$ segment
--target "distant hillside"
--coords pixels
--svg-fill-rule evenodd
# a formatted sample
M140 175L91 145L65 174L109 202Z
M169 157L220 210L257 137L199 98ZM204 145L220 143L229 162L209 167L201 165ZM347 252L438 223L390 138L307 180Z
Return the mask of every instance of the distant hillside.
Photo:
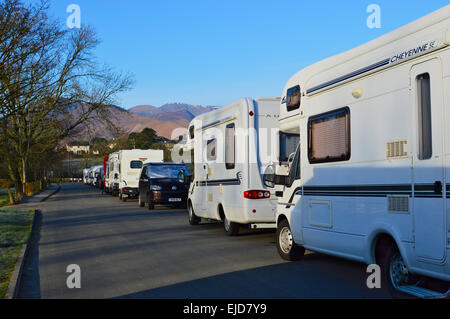
M159 108L149 105L139 105L129 109L129 112L140 115L141 116L151 116L160 112Z
M181 103L170 103L162 106L158 108L150 105L142 105L136 106L130 109L129 108L129 112L143 116L151 116L152 118L160 120L166 122L178 122L183 119L189 123L193 118L199 115L211 111L216 107L210 106L193 105Z
M128 134L134 132L139 132L148 127L154 129L158 135L169 139L172 138L172 131L177 128L187 128L191 120L196 116L215 109L211 106L192 105L180 103L173 103L164 105L158 108L150 105L142 105L136 106L128 110L115 106L111 106L111 119L124 133ZM98 137L111 138L113 133L100 123L82 130L81 135L88 135L91 137ZM77 112L77 107L73 107L72 115L76 116Z

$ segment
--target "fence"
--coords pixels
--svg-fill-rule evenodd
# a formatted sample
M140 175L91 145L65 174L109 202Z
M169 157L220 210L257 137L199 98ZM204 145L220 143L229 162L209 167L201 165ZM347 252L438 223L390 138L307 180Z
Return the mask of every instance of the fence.
M40 181L36 181L23 184L23 194L26 196L31 196L37 193L38 192L43 190L47 188L47 182L43 180L38 180Z

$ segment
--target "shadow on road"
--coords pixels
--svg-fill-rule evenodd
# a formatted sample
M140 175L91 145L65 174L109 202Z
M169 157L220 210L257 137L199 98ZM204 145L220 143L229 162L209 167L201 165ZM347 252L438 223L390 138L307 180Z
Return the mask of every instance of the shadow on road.
M382 299L391 298L386 289L371 290L366 287L367 275L365 265L353 262L314 253L309 253L301 262L293 263L284 263L257 268L233 272L157 288L117 297L116 299L163 299L167 298L180 299L294 299L322 299L327 298Z

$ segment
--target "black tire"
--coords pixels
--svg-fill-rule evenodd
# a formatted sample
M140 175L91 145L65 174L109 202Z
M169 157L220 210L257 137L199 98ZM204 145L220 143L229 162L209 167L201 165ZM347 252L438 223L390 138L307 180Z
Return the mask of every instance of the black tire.
M294 241L290 227L289 222L285 219L278 224L276 235L276 239L277 249L279 254L284 260L291 261L296 261L301 260L305 252L305 248L296 244Z
M122 194L123 193L119 192L119 196L118 194L120 200L122 200Z
M141 207L145 207L145 201L144 203L141 199L140 193L138 197L138 201L139 207L143 208Z
M410 273L396 245L392 241L384 239L381 243L378 251L379 257L378 263L381 269L382 277L382 287L386 287L393 298L400 298L404 299L411 298L411 296L401 292L396 289L396 286L401 285L413 285L420 279Z
M188 214L189 224L193 226L197 225L201 222L201 218L200 218L196 216L192 206L190 203L188 206Z
M122 200L123 202L127 202L127 197L123 195L122 196Z
M225 233L229 236L237 236L239 233L240 228L240 224L233 222L229 221L224 213L224 221L223 219Z
M150 200L148 204L148 209L150 210L154 210L154 207L155 209L154 202L153 204Z

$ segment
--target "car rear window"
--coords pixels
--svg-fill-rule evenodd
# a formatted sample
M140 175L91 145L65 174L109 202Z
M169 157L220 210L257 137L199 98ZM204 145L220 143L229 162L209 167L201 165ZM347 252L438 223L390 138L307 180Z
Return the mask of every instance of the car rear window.
M141 169L143 165L142 161L131 161L130 167L132 168L130 169Z

